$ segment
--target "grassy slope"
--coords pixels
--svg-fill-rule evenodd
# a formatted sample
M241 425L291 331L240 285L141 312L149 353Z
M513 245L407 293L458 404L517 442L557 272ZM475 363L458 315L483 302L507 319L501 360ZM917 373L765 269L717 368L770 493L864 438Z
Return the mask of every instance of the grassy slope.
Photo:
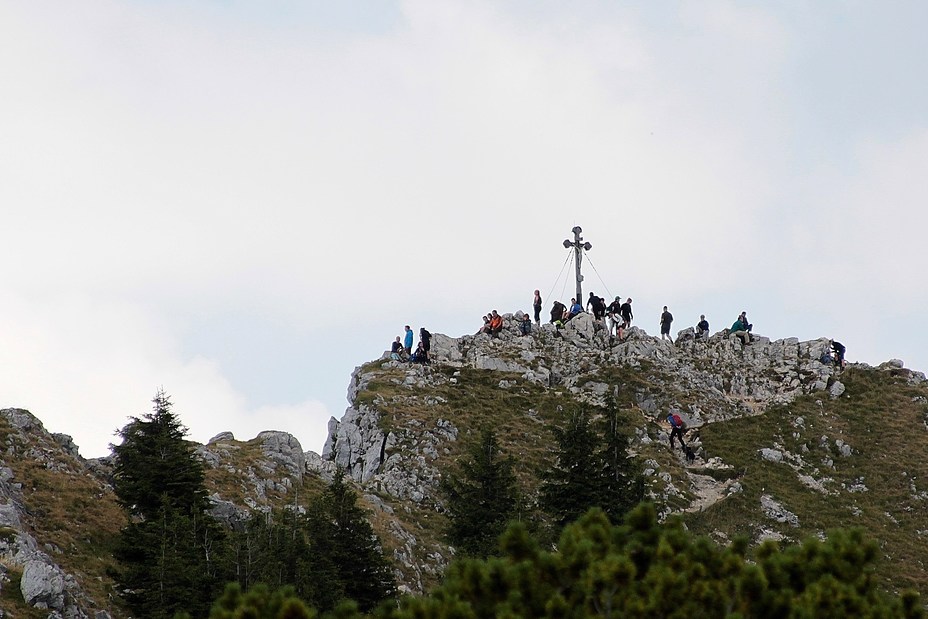
M832 400L825 393L802 398L785 407L775 407L760 416L710 425L700 431L706 451L734 466L744 490L700 513L688 516L687 523L698 533L721 532L728 536L756 534L759 523L796 540L838 527L862 527L870 537L879 541L884 557L878 568L878 576L891 588L913 587L928 595L928 572L924 569L928 554L928 466L927 387L907 385L903 377L870 369L850 369L840 377L848 389L842 397ZM799 528L776 523L764 517L760 505L761 494L769 494L799 518ZM802 463L770 463L759 457L758 449L776 447L802 456ZM801 473L822 481L829 494L813 491L798 480ZM840 438L854 449L850 457L840 456L834 444ZM861 482L868 490L859 491Z

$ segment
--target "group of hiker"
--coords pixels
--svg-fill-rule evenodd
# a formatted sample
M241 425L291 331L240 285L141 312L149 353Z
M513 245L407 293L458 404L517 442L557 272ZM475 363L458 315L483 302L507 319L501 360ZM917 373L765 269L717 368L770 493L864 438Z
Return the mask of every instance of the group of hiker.
M405 335L402 341L400 336L397 336L391 346L390 359L398 361L427 364L430 364L430 349L431 333L424 327L420 328L418 345L415 351L412 350L414 335L410 325L404 325Z

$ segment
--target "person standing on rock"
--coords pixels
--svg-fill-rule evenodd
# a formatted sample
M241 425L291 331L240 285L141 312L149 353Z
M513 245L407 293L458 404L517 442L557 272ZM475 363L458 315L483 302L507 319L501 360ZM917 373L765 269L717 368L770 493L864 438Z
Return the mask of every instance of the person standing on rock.
M674 340L670 334L671 324L673 321L673 316L668 310L668 306L663 306L663 311L660 318L661 340L669 339L672 345Z
M424 351L426 360L430 359L430 347L431 333L423 327L420 330L420 343L423 351Z
M405 324L405 338L404 345L407 355L410 355L412 352L412 346L414 334L410 326Z
M559 301L555 301L552 306L550 313L551 319L551 323L554 324L563 321L565 312L567 308L564 304Z
M626 302L621 306L620 311L623 321L622 328L625 329L630 328L633 317L632 308L632 298L627 298Z
M703 339L708 337L709 328L709 324L704 315L700 315L700 320L697 324L695 330L695 335L697 339Z
M542 307L542 299L540 295L540 291L536 289L534 293L533 303L534 317L535 324L540 326L540 314Z

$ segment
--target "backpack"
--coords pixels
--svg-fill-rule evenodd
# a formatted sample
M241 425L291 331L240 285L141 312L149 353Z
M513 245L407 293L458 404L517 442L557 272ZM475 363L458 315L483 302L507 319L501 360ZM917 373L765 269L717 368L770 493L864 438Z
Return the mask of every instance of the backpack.
M672 414L673 426L675 427L683 429L685 428L685 424L681 417L679 415L675 414L673 416Z

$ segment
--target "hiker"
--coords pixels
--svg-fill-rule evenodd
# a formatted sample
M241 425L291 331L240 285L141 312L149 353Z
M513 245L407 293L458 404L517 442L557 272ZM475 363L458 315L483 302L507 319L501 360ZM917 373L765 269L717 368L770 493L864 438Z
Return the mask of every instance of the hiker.
M673 316L668 310L668 306L663 306L663 311L660 318L661 340L668 339L673 345L673 339L670 334L671 324L673 321Z
M846 349L844 345L837 341L831 340L831 347L834 352L834 364L843 370L846 367L845 356Z
M407 356L412 353L413 333L409 325L405 325L405 338L404 345Z
M753 325L749 323L745 311L742 311L739 317L744 327L744 330L750 333L752 330Z
M482 317L483 323L482 327L478 330L477 335L484 333L488 334L490 329L489 326L491 315L485 315Z
M583 308L578 302L575 298L571 298L571 303L569 311L566 320L568 321L578 314L583 313Z
M597 296L592 291L590 293L586 308L589 312L591 309L595 320L600 320L604 317L605 311L605 304L603 299Z
M542 307L542 299L540 295L540 291L536 289L534 293L533 303L534 317L535 324L540 326L540 314Z
M632 305L632 298L627 298L626 302L620 306L620 313L622 317L623 321L622 328L626 329L631 326L632 318L633 320Z
M743 312L733 324L730 330L730 335L737 335L744 345L748 345L751 340L751 336L742 319Z
M669 437L671 450L673 450L675 445L674 438L676 437L680 440L681 447L685 452L686 446L684 439L684 435L687 429L686 423L683 420L678 414L671 413L666 417L671 427L671 432Z
M420 339L416 350L410 358L410 362L415 363L430 364L429 353L425 346L425 341Z
M532 323L531 319L528 314L523 314L521 320L519 324L521 332L523 336L531 334L532 327Z
M551 324L556 323L563 320L565 315L566 307L564 304L559 301L555 301L552 306L550 313L551 319Z
M493 337L497 337L501 331L503 326L503 321L502 317L498 314L497 310L492 310L490 319L489 324L489 334Z
M695 330L697 340L708 337L709 329L709 324L704 315L700 315L700 320L697 324Z
M606 310L606 324L610 337L620 324L620 309L622 304L620 296L616 296L613 302L609 304Z
M429 357L430 347L431 333L423 327L420 330L420 345L424 351L426 358L426 363Z
M401 336L396 336L395 340L391 346L391 352L390 356L392 360L398 361L402 361L405 354L405 349L400 337Z

